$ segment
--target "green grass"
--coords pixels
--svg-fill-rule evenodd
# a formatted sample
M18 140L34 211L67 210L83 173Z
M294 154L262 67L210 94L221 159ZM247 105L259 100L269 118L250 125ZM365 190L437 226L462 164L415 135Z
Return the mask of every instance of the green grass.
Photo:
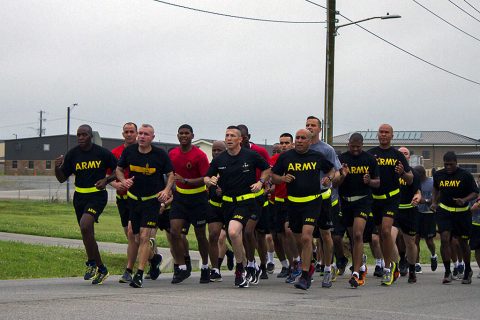
M85 271L85 262L86 258L84 249L75 249L52 246L47 246L27 244L15 242L0 241L0 279L20 279L70 277L74 277L83 276ZM108 268L110 274L119 274L123 273L125 266L125 255L102 253L102 258L105 264Z
M0 231L7 232L43 236L76 239L81 239L81 235L72 204L62 202L54 203L46 201L20 200L0 200ZM95 225L95 234L97 241L121 243L127 243L121 223L119 215L115 204L109 203L99 218L99 223ZM158 232L157 237L157 242L160 247L168 247L168 243L164 232ZM192 229L187 238L188 238L191 250L198 250L198 246Z

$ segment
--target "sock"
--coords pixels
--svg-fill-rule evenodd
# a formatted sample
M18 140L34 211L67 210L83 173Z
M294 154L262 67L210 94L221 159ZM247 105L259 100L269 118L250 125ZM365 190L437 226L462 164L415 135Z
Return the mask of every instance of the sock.
M437 254L436 253L433 255L431 255L431 258L437 258Z
M381 259L381 267L384 268L385 268L385 263L384 259Z
M331 265L326 265L324 269L324 272L331 272Z
M308 275L308 271L303 271L302 269L302 276L301 277L308 280L309 276Z
M103 265L98 266L98 271L101 273L106 273L107 271L107 270L106 266L102 264Z
M181 270L187 270L187 268L186 264L182 264L184 265L179 265L179 267L177 267Z
M405 258L406 253L404 252L399 252L400 258L400 262L405 262L406 260L406 256Z
M298 262L302 261L301 260L300 256L299 256L294 259L294 260Z
M267 260L268 262L266 263L273 263L274 259L274 252L267 252Z
M240 272L243 272L244 270L243 264L241 263L237 263L236 266L236 270Z
M445 272L447 273L451 273L450 265L450 261L444 261L443 263L445 268Z
M218 268L220 269L224 259L222 258L218 258Z
M355 272L354 273L353 271L352 276L357 276L355 277L359 278L359 273Z
M388 268L384 268L384 272L387 273L391 272L392 271Z
M260 269L265 270L266 270L266 264L262 263L260 265ZM256 270L258 270L259 269L257 264L256 266Z
M286 260L282 260L281 263L282 267L287 268L288 268L289 264L288 266L288 261Z
M465 265L465 269L464 273L466 274L471 271L472 271L471 266L469 261L465 261L464 263Z
M362 265L359 270L365 272L366 270L366 266L364 265Z
M458 260L454 262L454 268L458 268L459 264L459 261Z
M255 261L248 261L247 266L248 267L255 267Z
M204 264L206 265L202 264L201 267L202 271L204 269L208 269L208 264Z
M376 259L376 266L382 267L382 259Z
M87 266L96 266L96 264L95 260L88 260L86 263Z
M144 271L140 269L138 269L137 272L137 274L143 278Z
M218 268L217 268L213 268L214 272L218 273L219 275L220 271Z
M409 264L409 272L414 273L415 271L415 264Z
M133 270L129 268L126 268L126 271L131 274L133 273Z

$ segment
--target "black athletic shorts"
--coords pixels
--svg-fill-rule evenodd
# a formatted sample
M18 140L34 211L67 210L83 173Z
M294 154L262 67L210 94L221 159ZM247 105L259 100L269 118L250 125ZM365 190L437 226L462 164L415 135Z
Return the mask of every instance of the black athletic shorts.
M451 212L438 207L436 213L436 220L438 227L439 234L445 231L450 231L452 235L460 238L464 240L469 240L470 236L472 224L472 215L470 210L462 212Z
M366 221L371 214L372 210L371 211L372 200L367 196L363 198L356 201L351 202L344 200L341 202L342 206L343 224L347 227L353 227L354 218L364 218Z
M472 224L471 230L470 245L470 249L473 250L479 250L480 248L480 225L476 224Z
M399 209L395 217L394 224L392 224L403 232L401 233L411 236L416 236L416 222L418 211L417 207L412 207L414 208L409 208Z
M273 215L272 213L274 224L273 222L273 227L272 229L277 233L284 233L285 231L285 224L288 220L288 206L285 199L285 201L284 202L276 201L272 207Z
M258 207L257 203L255 199L248 199L241 201L237 202L233 202L223 201L222 207L224 211L224 215L227 226L231 220L241 222L244 228L246 224L253 214L256 218L258 214Z
M271 217L271 204L267 201L262 201L261 213L259 217L258 222L255 228L256 231L263 234L268 234L270 233ZM260 206L260 203L258 203L258 206Z
M130 213L130 220L132 224L132 229L134 234L139 234L141 228L156 228L157 226L159 211L160 207L160 203L157 198L150 199L145 201L136 200L129 198L128 201L131 210Z
M128 198L125 198L122 196L117 195L116 202L118 211L120 216L122 227L127 228L130 214L130 210L128 204Z
M172 205L170 215L170 219L181 219L185 220L195 227L205 226L207 221L208 203L208 196L207 192L203 192L195 194L185 194L175 191L174 193Z
M170 234L170 206L169 208L164 210L161 214L159 213L157 225L160 230L165 231ZM187 222L185 226L182 228L181 233L185 235L187 235L189 231L190 226L191 225Z
M320 214L317 221L317 227L321 230L332 230L333 228L332 214L331 197L330 197L326 199L322 199L321 202Z
M372 205L372 211L374 219L374 223L381 226L383 217L388 217L394 219L396 214L399 209L398 209L400 197L398 195L393 197L385 199L374 199Z
M332 233L334 236L338 236L342 237L344 236L346 231L346 227L344 223L343 222L343 211L340 207L340 204L338 200L336 204L337 205L332 206L331 212L332 214L333 229Z
M225 225L225 220L223 210L223 203L220 201L216 200L212 200L210 199L208 204L207 219L207 223L221 223Z
M98 224L98 220L106 205L108 200L108 194L106 190L90 193L84 193L74 192L73 200L73 204L75 211L78 223L80 223L81 218L83 214L87 214L92 215Z
M416 216L416 233L422 238L426 239L430 239L436 236L436 230L435 213L431 212L418 212Z
M315 199L315 200L303 203L288 202L289 226L293 233L302 233L303 225L309 225L316 226L319 218L322 204L322 199L320 198Z
M377 227L374 222L373 215L374 214L370 213L367 218L367 220L364 231L363 236L363 242L366 243L370 243L372 240L372 234L377 234L378 236L378 231Z

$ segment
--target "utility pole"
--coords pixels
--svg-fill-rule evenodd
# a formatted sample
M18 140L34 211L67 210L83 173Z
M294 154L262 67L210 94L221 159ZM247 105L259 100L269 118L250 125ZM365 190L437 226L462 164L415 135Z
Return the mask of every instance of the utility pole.
M325 121L324 126L324 131L325 135L324 138L325 142L331 145L333 141L333 107L334 85L334 66L335 52L336 18L336 0L327 0L327 21L326 54L325 95L324 118Z
M43 114L47 112L40 110L39 112L40 116L39 133L39 137L43 137L41 136L45 133L45 129L43 127L43 122L47 120L44 117L43 119Z
M68 152L69 148L70 128L70 115L71 111L74 107L78 105L77 103L74 103L71 108L69 105L67 108L67 128L66 147L66 152L64 153ZM66 182L66 199L68 203L70 200L70 179L68 178Z

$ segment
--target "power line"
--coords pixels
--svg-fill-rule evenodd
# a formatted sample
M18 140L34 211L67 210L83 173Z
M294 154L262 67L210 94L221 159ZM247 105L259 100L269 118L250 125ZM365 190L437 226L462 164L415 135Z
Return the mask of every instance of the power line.
M479 22L480 22L480 20L476 18L476 17L472 15L461 7L452 1L450 0L448 0L449 2L455 6L460 10L475 20Z
M428 12L435 16L449 25L461 32L476 40L480 42L480 39L463 30L440 16L429 9L415 0L411 0L415 3L426 10Z
M413 53L404 49L393 43L385 39L369 30L358 24L354 24L360 28L381 40L403 52L435 68L445 72L449 74L464 80L477 85L480 85L480 82L470 79L448 70L433 63L416 55ZM305 1L317 6L324 8L326 8L312 1L306 0ZM344 18L350 22L355 22L342 14L338 13L340 16Z
M466 3L472 8L479 13L480 13L480 11L475 7L471 4L465 0L463 1Z
M160 0L152 0L160 3L172 6L190 10L198 12L206 13L220 16L239 19L255 21L266 22L278 23L299 24L318 24L325 23L325 21L300 21L278 20L258 18L233 15L217 12L200 9L181 5L168 2Z

